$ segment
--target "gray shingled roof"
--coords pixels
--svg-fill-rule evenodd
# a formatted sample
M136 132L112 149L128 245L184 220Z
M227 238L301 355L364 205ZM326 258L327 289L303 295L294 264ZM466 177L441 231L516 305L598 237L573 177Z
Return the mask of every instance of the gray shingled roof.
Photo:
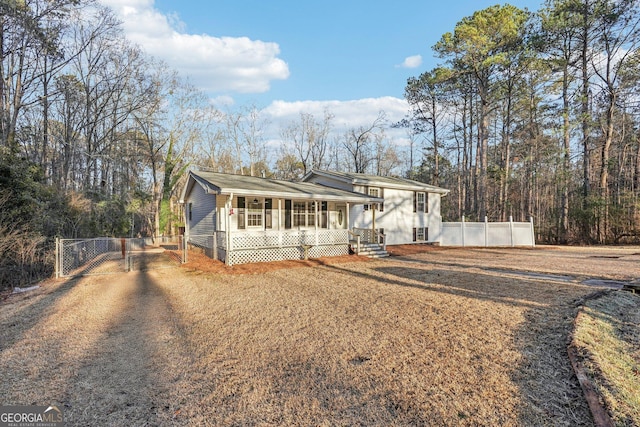
M358 185L377 186L382 187L424 191L435 193L448 194L450 190L413 180L404 178L387 176L387 177L372 175L357 173L340 172L330 171L312 170L302 179L305 180L312 175L315 174L322 176L332 177L339 180L353 184Z
M317 184L304 182L292 182L265 178L200 171L191 171L189 177L211 193L216 194L232 194L242 196L269 196L283 198L341 201L357 203L381 203L383 199L352 192L336 189ZM189 189L185 188L184 198Z

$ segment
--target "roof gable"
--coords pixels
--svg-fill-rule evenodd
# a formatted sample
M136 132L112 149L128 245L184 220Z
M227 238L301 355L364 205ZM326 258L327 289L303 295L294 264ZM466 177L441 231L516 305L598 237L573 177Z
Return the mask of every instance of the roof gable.
M303 181L309 181L314 175L334 179L354 185L376 186L386 188L391 188L422 191L434 193L439 193L444 195L448 194L450 190L406 178L394 177L386 177L357 173L313 170L303 177Z

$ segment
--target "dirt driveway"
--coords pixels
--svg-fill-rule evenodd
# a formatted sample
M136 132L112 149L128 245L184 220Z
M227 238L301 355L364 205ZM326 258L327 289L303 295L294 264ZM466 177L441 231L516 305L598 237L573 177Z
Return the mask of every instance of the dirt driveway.
M559 252L551 250L503 250L495 251L443 250L378 261L294 268L244 275L206 273L178 268L87 277L49 284L30 295L9 298L0 307L0 393L5 404L59 404L74 425L522 425L592 425L592 420L566 356L566 341L577 306L595 288L564 279L504 274L506 268L558 274L567 272L582 277L638 278L639 249L614 257L591 258L568 251L561 262Z

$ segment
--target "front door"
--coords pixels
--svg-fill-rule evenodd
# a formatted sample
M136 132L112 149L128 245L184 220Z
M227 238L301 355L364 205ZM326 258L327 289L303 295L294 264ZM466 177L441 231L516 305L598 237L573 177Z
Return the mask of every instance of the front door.
M336 205L336 221L335 221L337 230L338 229L346 229L347 227L347 212L346 205L344 204L340 204Z

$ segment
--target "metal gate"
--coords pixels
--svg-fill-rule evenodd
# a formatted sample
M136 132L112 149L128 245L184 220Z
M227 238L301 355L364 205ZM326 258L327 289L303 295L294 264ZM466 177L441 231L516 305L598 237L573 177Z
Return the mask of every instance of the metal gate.
M182 236L168 238L164 237L158 238L104 238L82 239L56 239L56 277L65 277L82 275L105 274L172 267L179 265L184 259L184 248Z

